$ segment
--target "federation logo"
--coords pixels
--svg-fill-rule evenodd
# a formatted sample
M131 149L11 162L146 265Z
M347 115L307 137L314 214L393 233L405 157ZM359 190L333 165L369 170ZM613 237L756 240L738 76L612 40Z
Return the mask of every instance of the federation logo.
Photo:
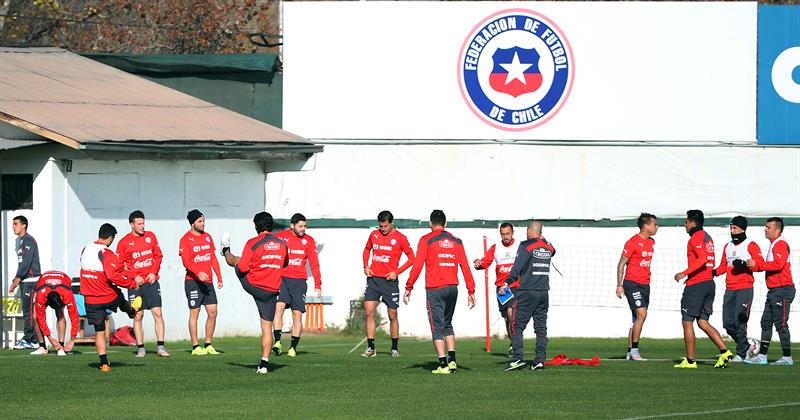
M390 243L391 243L392 246L396 245L397 242L396 239L391 239Z
M462 97L475 115L488 124L496 128L509 131L522 131L532 129L545 123L559 111L568 98L574 77L574 62L568 40L558 26L543 15L529 9L508 9L490 15L475 26L467 36L459 54L458 75Z

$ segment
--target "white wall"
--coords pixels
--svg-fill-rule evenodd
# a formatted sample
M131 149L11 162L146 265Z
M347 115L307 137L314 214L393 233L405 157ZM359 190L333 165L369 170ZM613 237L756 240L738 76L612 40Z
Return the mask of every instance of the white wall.
M469 139L655 141L707 141L756 143L756 2L313 2L284 3L284 101L283 128L309 138L330 139ZM549 122L528 131L512 132L492 127L472 113L459 85L462 47L475 26L490 15L508 9L529 9L544 16L557 25L571 46L575 81L562 109Z

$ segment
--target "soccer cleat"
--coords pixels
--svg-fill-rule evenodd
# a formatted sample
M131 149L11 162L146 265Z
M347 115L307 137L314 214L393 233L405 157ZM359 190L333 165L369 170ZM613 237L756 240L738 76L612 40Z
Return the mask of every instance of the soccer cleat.
M526 366L526 362L518 359L518 360L511 361L507 366L505 370L506 371L518 370L523 368Z
M31 341L28 345L27 349L34 349L34 350L40 347L42 345L37 341Z
M37 349L30 353L30 355L37 355L35 356L43 355L47 355L48 353L47 349L44 347L38 347Z
M138 348L136 356L137 358L141 358L145 357L146 353L146 350L142 347L140 348Z
M783 356L771 364L773 365L793 366L793 360L791 356Z
M141 296L136 296L130 303L131 307L136 311L140 310L143 304L143 300Z
M514 354L513 345L509 345L509 347L507 351L507 355L508 357L512 357Z
M539 362L532 365L531 368L532 371L537 371L544 370L545 367L543 363L541 362Z
M101 366L100 364L99 370L102 372L110 372L111 370L111 366L108 364L102 364Z
M194 348L191 353L194 356L204 356L208 354L209 354L206 349L200 346L199 346L195 348Z
M368 358L376 357L377 354L376 353L375 349L371 348L368 347L361 355L361 357Z
M457 363L454 361L450 361L448 364L448 369L451 371L449 372L455 373L457 369Z
M637 348L630 350L628 360L641 361L645 361L648 359L642 358L640 354L638 348Z
M696 361L694 362L689 363L686 357L683 357L681 363L673 365L674 368L689 369L696 369L697 365Z
M205 347L205 353L209 355L217 355L221 354L212 346L210 345Z
M58 350L57 355L58 356L66 356L67 354L63 349L59 349L61 350Z
M720 354L714 366L714 368L725 368L728 364L732 360L734 355L733 354L730 350L728 350L721 354Z
M737 354L729 361L732 363L741 363L743 362L743 358Z
M30 345L26 340L22 339L15 344L14 349L19 350L28 349Z
M743 363L748 364L763 365L767 365L768 363L767 357L766 355L756 354L755 356L743 360Z
M257 374L267 374L268 372L268 371L267 367L258 367L256 371Z
M160 357L170 357L170 353L167 352L164 346L158 346L157 351L157 356Z
M626 353L626 360L631 360L631 355L630 351Z
M295 351L294 347L290 347L288 351L287 352L287 356L290 357L295 357L296 355L296 349Z
M447 375L451 374L451 370L446 366L440 366L433 370L432 371L433 374L443 375Z
M272 349L272 353L276 355L281 355L282 353L282 345L280 341L276 341L273 346Z
M391 352L391 357L394 358L399 358L400 356L399 351L396 349L392 349Z

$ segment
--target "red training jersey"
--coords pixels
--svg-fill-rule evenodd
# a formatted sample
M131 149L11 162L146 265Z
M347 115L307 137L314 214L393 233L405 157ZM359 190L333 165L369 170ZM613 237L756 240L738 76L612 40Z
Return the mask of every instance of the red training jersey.
M765 271L765 278L768 289L786 286L794 286L791 274L791 265L789 261L790 251L788 244L781 236L771 242L765 259L761 264L756 267L758 271Z
M760 247L750 239L747 239L738 245L729 242L724 247L719 267L715 268L718 276L725 272L726 290L733 290L752 289L754 281L753 272L749 267L737 268L733 267L733 261L739 259L746 262L751 259L756 263L756 267L763 264L764 260L761 253Z
M215 252L215 247L212 237L206 231L197 236L190 230L179 240L179 253L186 271L185 280L190 281L200 281L199 273L205 273L208 277L207 283L212 283L212 272L216 274L218 280L221 280L220 267Z
M156 281L159 279L159 273L163 255L155 235L149 231L145 231L143 235L139 236L133 233L129 233L118 242L116 251L120 258L124 261L126 268L134 273L134 277L138 275L146 279L149 273L155 274Z
M262 232L257 236L247 241L236 268L247 277L248 282L256 287L274 292L280 291L282 272L289 262L288 247L284 241L269 232Z
M70 320L71 329L70 336L74 338L78 335L80 323L79 316L75 302L74 295L71 288L71 278L65 273L58 271L47 271L41 275L38 281L32 298L34 302L35 308L34 309L37 323L44 337L50 336L51 332L48 326L46 318L47 298L52 293L57 293L61 301L67 309Z
M495 283L496 287L503 287L514 263L516 256L517 246L515 240L512 239L511 243L507 246L500 242L491 246L480 261L479 269L487 269L494 261L495 265L496 280ZM515 288L519 286L519 279L517 279L509 285L509 288Z
M103 304L113 302L121 293L118 287L137 288L137 283L132 279L135 275L133 271L126 271L124 262L110 249L101 243L94 242L87 245L81 253L80 290L87 304Z
M687 251L688 267L683 272L688 278L686 282L686 286L690 286L701 282L713 280L712 270L714 269L715 257L715 253L713 239L702 228L694 230L687 244Z
M412 270L406 285L406 290L410 291L421 273L423 266L426 268L425 285L426 289L436 289L458 284L458 266L460 266L466 285L469 294L474 294L475 284L465 253L462 241L443 229L437 229L422 237L419 242Z
M654 252L654 245L655 241L652 237L645 239L638 234L636 234L625 243L622 253L624 257L629 258L626 267L624 279L643 285L649 285L651 277L651 263Z
M383 235L378 228L369 234L362 256L364 267L369 267L372 271L373 275L379 277L387 277L389 273L395 272L398 276L411 266L414 260L414 253L405 235L394 229L388 235ZM408 260L403 266L399 267L400 258L404 252ZM373 255L370 260L370 253Z
M288 265L283 271L282 277L297 279L307 279L306 260L310 264L312 276L313 276L316 290L321 288L321 275L316 242L310 235L306 234L301 237L296 235L290 228L276 234L275 236L282 239L288 247L289 251L289 260Z

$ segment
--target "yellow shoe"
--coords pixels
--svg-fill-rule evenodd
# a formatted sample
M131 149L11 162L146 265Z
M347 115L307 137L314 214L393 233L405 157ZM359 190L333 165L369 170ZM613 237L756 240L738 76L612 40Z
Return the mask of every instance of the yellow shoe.
M287 352L287 356L290 357L295 357L296 355L296 350L292 347L291 346Z
M450 361L448 364L448 368L451 373L455 373L457 369L457 365L455 361Z
M280 341L276 341L273 345L272 350L273 354L277 355L281 355L282 351L282 345Z
M141 308L143 304L143 300L141 296L136 296L132 302L131 300L131 306L135 311L139 311Z
M201 346L197 346L199 347L194 348L191 353L194 356L203 356L209 354L206 349Z
M438 369L432 370L433 375L434 374L443 375L448 375L451 373L450 369L446 366L444 367L440 366L436 368Z
M697 365L696 361L691 363L689 363L686 357L683 357L681 363L673 365L674 368L689 369L696 369Z
M719 355L718 359L714 366L716 368L725 368L728 364L733 358L734 357L733 353L729 350L727 350L727 351Z
M206 346L204 350L207 355L218 355L220 354L213 346L209 345L210 346Z
M100 371L103 372L110 372L111 370L111 366L108 364L102 364L99 368Z

